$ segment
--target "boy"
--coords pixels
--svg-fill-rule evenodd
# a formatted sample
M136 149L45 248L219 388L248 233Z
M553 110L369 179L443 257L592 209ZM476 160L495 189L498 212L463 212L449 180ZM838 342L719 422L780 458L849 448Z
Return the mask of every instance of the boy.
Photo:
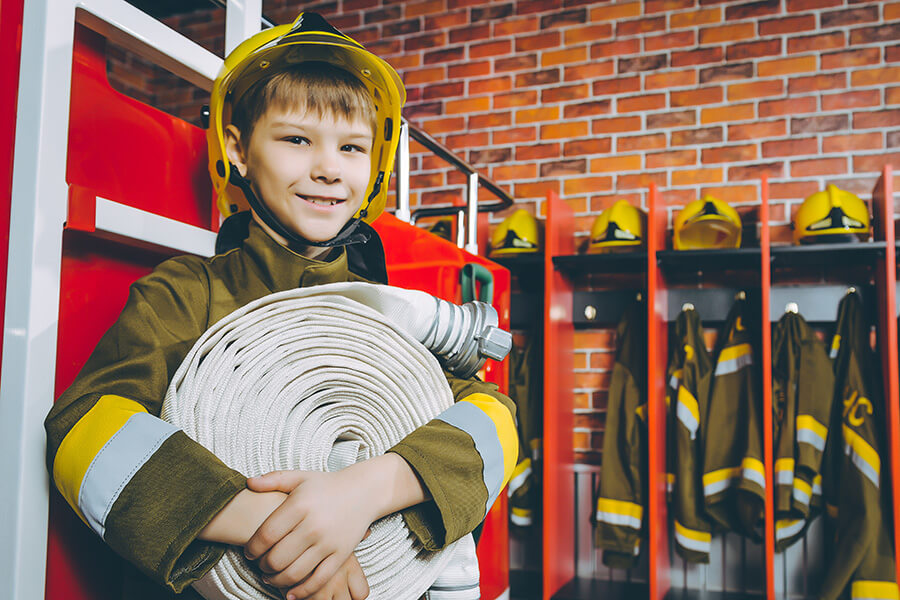
M180 257L164 262L150 275L135 283L121 316L102 339L73 385L62 395L47 418L48 462L56 486L79 516L115 550L168 590L139 583L125 586L124 598L198 597L187 586L204 575L221 557L224 544L239 544L288 598L364 598L368 588L351 552L374 519L403 509L406 523L428 549L440 549L474 529L508 479L517 458L512 402L489 384L447 376L457 404L400 442L386 454L335 473L279 472L248 481L174 427L157 418L171 376L199 336L216 321L252 300L284 289L339 281L386 280L383 249L370 223L383 211L405 93L396 71L313 13L304 13L291 25L276 27L251 37L229 55L214 86L210 110L210 169L224 215L242 208L229 182L240 187L252 210L235 214L224 222L214 258Z

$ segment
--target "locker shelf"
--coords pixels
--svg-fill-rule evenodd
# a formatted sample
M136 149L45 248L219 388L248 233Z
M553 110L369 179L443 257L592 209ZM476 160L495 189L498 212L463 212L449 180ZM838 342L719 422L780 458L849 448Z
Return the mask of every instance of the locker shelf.
M683 273L703 271L758 271L760 262L760 248L738 248L734 249L686 250L669 250L657 252L657 260L661 269L668 273Z
M558 256L553 257L553 263L555 268L569 276L576 276L589 273L642 273L646 271L647 252L623 252L608 254L582 254Z
M876 260L885 256L886 245L884 241L830 244L816 244L797 246L776 246L771 248L771 258L773 267L778 268L829 266L830 267L847 266L875 265Z
M565 585L553 596L553 600L587 600L597 598L623 599L642 598L647 598L649 594L649 585L645 582L614 581L603 579L575 577Z
M544 263L544 256L539 252L534 254L524 254L505 256L490 256L490 260L505 267L513 272L518 272L527 269L538 269L542 267Z

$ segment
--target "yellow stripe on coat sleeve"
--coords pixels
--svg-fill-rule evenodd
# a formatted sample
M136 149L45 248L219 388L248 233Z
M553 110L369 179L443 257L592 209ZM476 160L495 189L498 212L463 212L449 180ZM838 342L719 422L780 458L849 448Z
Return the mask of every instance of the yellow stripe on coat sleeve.
M497 435L503 452L503 480L501 488L510 480L518 459L518 436L514 420L509 410L497 399L487 394L475 393L464 398L460 401L473 404L489 417L496 427Z
M80 518L86 520L78 504L79 493L84 476L95 457L109 440L117 433L134 414L148 412L141 404L123 397L112 395L101 396L95 405L77 422L63 439L55 456L53 467L53 477L57 487L70 506L76 511Z

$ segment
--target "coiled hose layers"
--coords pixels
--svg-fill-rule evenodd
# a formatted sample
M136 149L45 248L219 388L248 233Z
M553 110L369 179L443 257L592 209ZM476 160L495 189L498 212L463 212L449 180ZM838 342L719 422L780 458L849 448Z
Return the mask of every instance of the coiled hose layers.
M487 356L502 360L512 344L508 333L496 328L497 316L492 307L478 302L458 306L417 291L356 282L331 284L276 293L252 302L214 324L195 344L176 373L168 389L161 416L213 452L228 465L248 476L286 469L333 471L381 454L452 405L454 401L440 363L465 378L477 371ZM474 541L468 535L440 552L425 551L396 513L373 524L370 535L354 550L369 583L371 600L416 600L424 594L435 600L468 600L478 598L478 575ZM230 549L219 563L194 586L207 600L250 600L281 597L278 591L262 582L240 552Z

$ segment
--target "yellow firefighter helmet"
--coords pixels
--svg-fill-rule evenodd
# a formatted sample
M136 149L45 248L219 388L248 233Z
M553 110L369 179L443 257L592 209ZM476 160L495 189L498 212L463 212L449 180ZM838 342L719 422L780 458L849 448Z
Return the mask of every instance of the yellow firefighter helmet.
M690 203L678 213L674 221L673 244L675 250L711 249L718 248L739 248L741 243L742 224L737 211L717 198L708 195Z
M369 224L383 212L396 149L399 141L400 111L406 97L405 88L396 71L386 62L368 51L361 45L332 26L317 13L301 12L292 24L272 27L253 35L234 49L226 58L213 86L209 108L209 125L207 131L209 154L209 171L217 193L219 211L226 217L248 207L244 199L228 191L232 168L225 154L224 130L230 122L232 106L235 100L249 90L252 85L263 79L303 62L325 62L345 70L360 81L372 96L376 110L376 129L373 147L370 179L365 201L356 215Z
M646 228L646 213L622 199L603 211L595 220L592 227L588 249L588 253L598 253L624 251L637 249L644 244L644 232Z
M539 251L539 231L536 219L526 209L519 209L498 225L493 232L490 246L492 255L507 255L525 253L534 253Z
M805 199L795 217L793 224L793 235L794 243L799 244L826 242L842 242L855 241L868 238L870 222L867 206L859 197L850 192L842 190L833 185L828 185L824 191L816 192Z

